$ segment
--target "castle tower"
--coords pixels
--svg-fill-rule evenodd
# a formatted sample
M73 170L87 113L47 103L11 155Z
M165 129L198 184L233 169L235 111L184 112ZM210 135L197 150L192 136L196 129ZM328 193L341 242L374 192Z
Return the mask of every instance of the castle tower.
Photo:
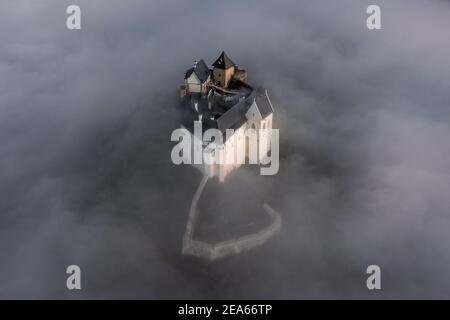
M214 82L221 87L226 88L229 82L233 76L235 71L235 63L228 57L224 51L223 51L217 59L212 65L214 67L213 74Z

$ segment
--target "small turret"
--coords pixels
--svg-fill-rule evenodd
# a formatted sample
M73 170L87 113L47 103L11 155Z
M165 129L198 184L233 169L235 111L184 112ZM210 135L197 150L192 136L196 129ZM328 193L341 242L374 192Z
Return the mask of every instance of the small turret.
M222 88L227 88L229 82L232 78L235 72L236 64L228 57L224 51L222 52L215 62L212 64L214 68L213 73L214 82L219 86L224 87Z

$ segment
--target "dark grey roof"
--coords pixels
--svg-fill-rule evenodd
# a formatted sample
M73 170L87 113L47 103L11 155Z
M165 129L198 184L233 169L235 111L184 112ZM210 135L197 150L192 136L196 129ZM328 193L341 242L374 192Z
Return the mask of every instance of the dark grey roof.
M260 88L253 91L251 95L245 99L239 102L228 110L222 115L217 119L217 127L221 132L225 132L227 128L228 129L237 129L241 127L246 121L247 123L246 113L250 107L253 103L254 100L258 109L261 114L262 118L264 118L273 113L273 108L269 98L266 90Z
M210 71L205 62L202 58L196 65L195 68L193 67L187 70L185 74L185 79L186 79L194 72L199 79L202 83L205 82L210 74Z
M213 110L209 110L207 101L203 100L198 100L198 112L196 112L192 106L193 102L185 101L186 107L182 109L186 110L186 112L182 122L184 126L192 132L193 132L193 121L198 120L198 113L203 114L202 123L202 129L204 131L210 128L217 128L223 133L225 142L226 140L226 129L237 129L247 122L246 113L254 101L263 118L274 112L267 93L264 89L260 88L255 90L246 98L237 103L223 113L217 109L215 112L216 107L213 107ZM213 119L210 117L213 115Z
M258 108L261 114L262 118L266 117L270 114L274 112L273 107L267 94L267 91L263 89L259 89L257 90L259 94L256 95L255 101Z
M248 109L250 105L247 100L243 100L238 103L231 108L222 115L217 120L218 129L222 132L224 132L228 129L237 129L243 125L247 120L245 114Z
M213 66L217 68L224 69L235 66L235 63L228 57L224 51L223 50L221 54L217 59L212 65Z

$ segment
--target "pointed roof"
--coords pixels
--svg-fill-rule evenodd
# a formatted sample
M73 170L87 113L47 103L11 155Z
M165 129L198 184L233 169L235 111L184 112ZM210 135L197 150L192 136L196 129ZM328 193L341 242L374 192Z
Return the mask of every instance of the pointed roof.
M210 74L210 71L207 66L204 60L202 58L196 65L195 67L192 67L186 71L185 75L185 79L187 79L192 73L196 73L195 74L202 83L205 82Z
M215 62L211 65L213 66L220 69L226 69L235 66L235 63L229 58L225 52L226 51L222 51L222 52Z

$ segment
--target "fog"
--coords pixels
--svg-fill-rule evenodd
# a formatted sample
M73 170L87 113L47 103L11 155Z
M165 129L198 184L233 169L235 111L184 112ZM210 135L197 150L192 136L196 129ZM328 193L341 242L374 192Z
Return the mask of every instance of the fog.
M1 1L0 6L0 181L0 298L194 298L256 299L345 298L450 298L450 197L450 153L448 141L450 134L450 44L446 38L450 25L450 3L446 1L377 1L382 11L382 30L369 31L366 27L368 1L175 1ZM202 57L210 65L224 48L234 62L247 69L250 83L266 87L276 110L274 126L280 129L280 172L275 176L256 176L245 170L235 173L257 202L264 199L283 216L281 233L253 251L214 262L179 255L191 198L200 180L200 174L189 166L174 166L170 160L170 133L179 126L178 91L186 69ZM366 267L372 263L382 267L382 291L369 291L366 287ZM82 30L66 30L66 6L76 3L82 8ZM82 271L82 290L69 291L66 287L66 266L78 264ZM225 181L223 197L238 196L239 183L231 180L229 193Z

